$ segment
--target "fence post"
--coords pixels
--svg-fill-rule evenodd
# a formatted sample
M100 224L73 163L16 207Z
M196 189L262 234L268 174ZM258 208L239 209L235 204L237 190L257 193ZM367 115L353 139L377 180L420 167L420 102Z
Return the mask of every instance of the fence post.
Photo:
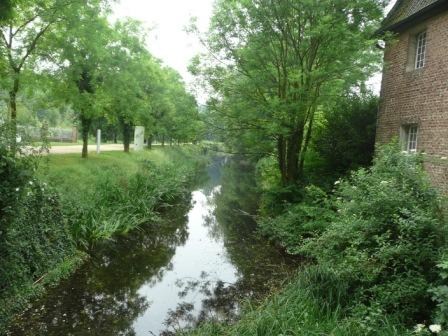
M97 154L100 154L101 138L101 131L99 128L97 131L97 144L96 142L97 147L96 150Z

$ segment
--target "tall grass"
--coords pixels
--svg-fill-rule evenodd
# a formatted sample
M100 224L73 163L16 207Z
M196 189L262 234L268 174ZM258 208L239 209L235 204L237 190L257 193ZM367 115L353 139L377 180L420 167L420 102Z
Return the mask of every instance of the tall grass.
M348 318L346 304L349 299L349 293L346 285L335 276L330 270L316 266L305 268L288 286L279 293L274 293L258 306L247 304L241 320L234 325L212 324L205 324L192 331L180 333L180 335L197 336L201 335L214 336L269 336L273 335L282 336L302 335L307 336L315 335L350 336L362 335L401 336L412 335L394 321L384 316L375 318L373 324L368 319L352 317Z
M194 147L183 147L181 148L169 148L131 154L121 153L106 153L92 156L87 160L83 160L73 155L50 156L48 169L46 173L42 173L44 178L54 185L61 195L64 211L70 222L70 229L76 242L84 246L89 245L98 241L111 238L115 234L123 234L144 224L153 223L157 220L161 210L170 206L174 200L186 195L188 190L188 182L192 180L198 165L204 162L205 158L199 159L199 150Z

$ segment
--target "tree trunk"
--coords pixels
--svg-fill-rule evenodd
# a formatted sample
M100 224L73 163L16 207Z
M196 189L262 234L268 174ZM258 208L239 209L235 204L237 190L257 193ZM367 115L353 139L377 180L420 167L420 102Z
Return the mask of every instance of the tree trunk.
M114 144L117 144L118 142L117 136L117 132L115 130L113 133L113 140Z
M281 181L283 185L287 185L287 178L285 156L286 158L286 150L285 141L283 135L280 135L277 140L277 159L281 176Z
M11 131L10 135L11 139L10 138L11 144L11 151L15 151L17 146L16 141L17 143L17 94L19 90L19 73L15 73L14 76L13 86L9 94L10 102L9 100L10 116L10 127Z
M148 137L147 141L147 145L148 149L152 149L153 136L152 135Z
M82 158L88 158L88 139L90 127L92 122L90 118L81 117L81 122L82 140L83 144L82 149Z
M301 133L298 131L294 131L288 138L286 160L286 174L287 180L286 178L288 184L293 184L297 182L300 175L299 166L299 160L301 145Z
M130 145L132 132L132 126L130 123L126 122L122 122L123 139L124 151L124 152L129 153L130 149Z
M301 149L300 156L299 167L299 171L302 172L303 170L304 165L305 157L309 143L310 143L312 134L314 119L314 115L315 109L314 107L311 116L306 132L304 143Z
M165 137L163 134L162 137L161 142L163 148L165 145Z

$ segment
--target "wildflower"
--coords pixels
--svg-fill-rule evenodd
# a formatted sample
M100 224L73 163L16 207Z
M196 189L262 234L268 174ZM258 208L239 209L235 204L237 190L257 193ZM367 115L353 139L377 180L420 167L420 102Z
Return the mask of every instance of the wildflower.
M15 191L18 192L20 191L20 188L16 188Z
M420 333L424 331L425 327L425 325L423 324L417 324L414 329L415 334L416 333Z
M429 328L430 331L437 334L441 332L442 330L441 325L437 324L432 324L434 325L430 325Z
M441 157L441 160L447 160L448 158L446 157Z
M337 185L341 183L341 181L340 180L336 180L334 183L334 185Z
M33 185L33 182L31 181L29 181L29 185Z
M27 196L31 196L32 193L29 191L28 190Z
M379 183L383 185L388 184L388 181L382 181Z

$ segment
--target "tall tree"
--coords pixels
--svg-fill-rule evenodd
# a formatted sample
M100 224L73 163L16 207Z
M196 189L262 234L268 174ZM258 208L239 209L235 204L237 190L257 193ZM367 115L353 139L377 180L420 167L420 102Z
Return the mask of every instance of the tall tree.
M238 130L240 136L261 138L275 144L274 148L283 184L296 183L301 176L306 153L311 139L316 112L325 101L340 94L371 75L379 59L374 47L373 34L382 16L383 1L379 0L233 0L219 0L216 5L210 30L205 41L212 55L207 64L202 63L202 73L209 78L208 83L216 91L213 107L223 116L230 130Z
M14 15L10 15L5 19L0 21L0 49L6 60L6 69L8 82L9 100L9 116L13 127L14 133L16 128L17 110L17 95L20 89L22 73L38 50L44 38L54 25L58 22L64 21L67 13L76 12L81 4L82 0L44 0L42 1L20 1L14 2ZM8 0L4 5L7 9L11 8L12 2Z
M150 95L153 78L153 69L155 64L152 57L144 47L145 43L145 36L143 28L138 21L128 20L121 22L117 22L114 28L114 42L108 49L111 56L111 65L110 70L106 75L104 89L109 97L108 116L109 119L119 124L122 131L124 151L129 153L131 139L134 127L136 122L143 122L150 118L151 111L150 102Z
M49 47L53 52L49 59L59 67L55 74L61 86L60 90L65 100L72 105L77 114L81 129L83 145L82 150L82 158L88 158L88 142L89 132L93 121L103 113L107 100L101 88L105 77L110 69L111 59L107 49L113 40L113 33L107 20L104 4L101 0L88 0L88 5L68 15L63 23L57 26L50 36ZM94 31L94 38L91 37Z

